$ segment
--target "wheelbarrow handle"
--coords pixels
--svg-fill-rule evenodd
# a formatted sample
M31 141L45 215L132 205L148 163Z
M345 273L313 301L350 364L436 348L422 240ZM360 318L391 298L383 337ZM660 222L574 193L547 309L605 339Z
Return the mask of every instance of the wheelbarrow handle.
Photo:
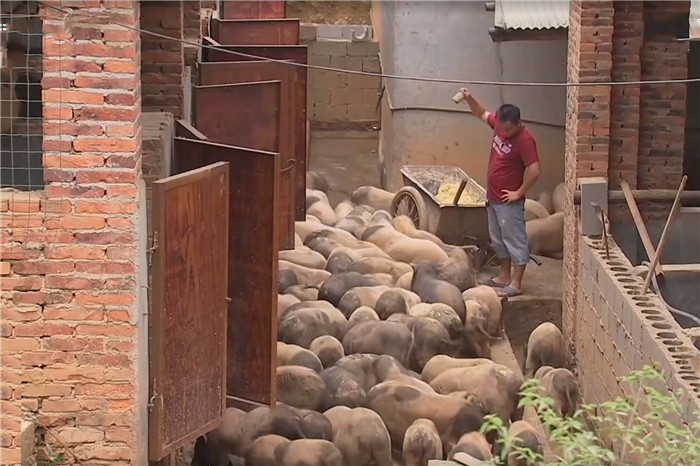
M454 205L458 205L459 200L468 182L469 181L465 179L461 181L458 189L453 202Z
M531 260L535 263L538 267L542 265L542 262L535 257L536 256L530 255L529 258Z

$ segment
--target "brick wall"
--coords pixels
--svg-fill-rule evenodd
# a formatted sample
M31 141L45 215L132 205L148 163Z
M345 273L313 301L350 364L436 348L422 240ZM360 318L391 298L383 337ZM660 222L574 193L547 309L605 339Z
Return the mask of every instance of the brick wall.
M198 0L187 0L183 2L183 38L189 42L199 43L201 39L201 13L202 3ZM187 66L194 66L198 55L198 47L184 44L184 64Z
M138 3L90 0L72 4L75 14L71 29L66 29L64 15L48 8L44 13L44 156L46 185L44 192L4 193L0 205L2 216L0 227L2 336L2 407L3 415L2 464L20 464L20 415L34 418L45 442L58 451L68 448L65 463L100 464L137 464L135 324L137 187L140 176L140 39L135 32L106 23L105 18L138 27ZM65 7L66 2L54 2L59 7Z
M566 210L564 236L564 292L562 324L571 354L575 351L573 343L576 337L576 276L578 268L578 255L576 238L578 234L577 211L573 204L573 193L577 187L577 179L582 176L600 176L607 177L610 139L610 87L570 87L567 92L567 113L565 143ZM586 81L593 82L610 80L612 65L612 51L613 13L612 2L586 1L575 1L570 4L569 48L568 55L568 80L572 82Z
M681 390L681 404L685 410L681 419L667 419L671 421L695 422L700 411L700 395L696 391L700 386L700 382L697 378L697 370L700 354L675 320L656 296L652 294L640 295L643 279L632 274L632 267L622 251L613 243L610 249L610 260L606 258L602 242L580 236L578 249L580 256L577 279L578 327L576 346L578 380L584 403L598 403L619 396L634 396L635 387L618 383L618 378L653 362L659 364L664 373L666 385L654 388Z
M378 98L380 87L380 78L371 76L356 75L313 69L309 69L308 100L308 117L313 127L339 127L361 125L377 125L379 121ZM313 65L326 66L356 71L379 72L378 43L374 41L364 41L308 39L302 42L309 46L309 63Z
M178 117L182 116L183 104L183 80L185 60L183 43L142 33L142 57L143 61L141 74L144 111L160 111L169 112ZM141 27L146 30L178 39L183 40L184 12L184 3L192 3L180 0L170 1L163 1L141 0Z

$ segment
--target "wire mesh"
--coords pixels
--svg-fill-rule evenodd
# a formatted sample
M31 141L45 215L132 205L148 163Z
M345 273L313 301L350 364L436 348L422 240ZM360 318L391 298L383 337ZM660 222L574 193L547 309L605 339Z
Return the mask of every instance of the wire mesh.
M1 117L0 124L0 187L23 191L34 190L43 188L44 182L42 162L42 143L43 135L42 112L42 24L38 12L38 2L29 0L11 1L4 0L0 4L2 31L2 69L0 76L2 90L0 102Z

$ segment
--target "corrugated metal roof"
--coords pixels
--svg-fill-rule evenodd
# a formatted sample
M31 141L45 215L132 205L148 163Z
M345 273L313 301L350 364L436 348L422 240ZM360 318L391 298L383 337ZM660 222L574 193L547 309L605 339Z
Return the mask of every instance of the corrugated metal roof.
M508 29L544 29L567 28L569 24L569 0L495 0L495 12L494 25L499 28Z
M689 27L689 37L695 39L700 39L700 0L691 0L690 5L690 13L689 18L690 22Z

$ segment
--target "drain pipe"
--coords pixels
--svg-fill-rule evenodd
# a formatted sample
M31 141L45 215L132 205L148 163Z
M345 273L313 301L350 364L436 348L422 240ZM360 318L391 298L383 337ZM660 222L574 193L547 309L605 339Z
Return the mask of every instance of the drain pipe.
M647 273L652 273L651 279L654 291L662 303L665 305L669 312L686 318L691 320L700 326L700 318L697 317L685 311L680 310L673 307L665 301L663 297L659 286L657 280L656 274L655 274L650 271L651 264L647 261L643 261L641 264L647 267Z

